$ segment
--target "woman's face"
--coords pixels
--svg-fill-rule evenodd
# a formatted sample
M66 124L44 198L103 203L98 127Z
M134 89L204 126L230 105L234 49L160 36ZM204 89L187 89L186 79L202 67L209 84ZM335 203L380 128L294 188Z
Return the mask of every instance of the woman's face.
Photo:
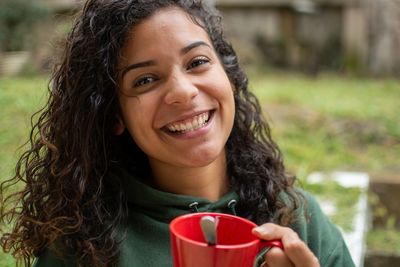
M224 147L232 129L235 110L232 86L220 62L207 33L201 27L194 23L185 12L177 8L165 8L156 13L133 28L123 48L118 68L122 70L122 75L119 81L120 90L119 95L119 100L121 111L121 125L127 129L136 143L147 155L153 168L164 165L180 167L196 167L205 166L220 157L225 157Z

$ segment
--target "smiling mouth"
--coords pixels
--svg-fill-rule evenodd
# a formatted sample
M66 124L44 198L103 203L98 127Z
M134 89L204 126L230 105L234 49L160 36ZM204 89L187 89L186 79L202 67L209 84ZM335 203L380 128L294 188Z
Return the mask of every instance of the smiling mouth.
M215 110L211 110L200 114L186 120L173 123L169 124L168 125L164 127L167 132L174 134L182 134L190 132L195 131L207 125L211 118Z

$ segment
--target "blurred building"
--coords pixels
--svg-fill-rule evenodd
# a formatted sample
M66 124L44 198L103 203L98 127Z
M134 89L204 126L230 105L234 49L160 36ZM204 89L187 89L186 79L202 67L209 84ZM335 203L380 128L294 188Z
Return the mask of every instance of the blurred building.
M315 73L321 70L342 70L383 75L393 75L400 74L400 9L400 0L206 0L220 9L223 15L226 32L244 63L252 63L256 62L284 68L295 68ZM40 0L48 5L58 14L67 14L81 6L84 1L80 0Z
M400 11L400 0L215 0L215 5L222 11L225 21L225 27L235 46L245 61L253 61L262 58L264 62L278 67L303 69L312 72L317 72L322 69L355 71L376 74L400 74Z

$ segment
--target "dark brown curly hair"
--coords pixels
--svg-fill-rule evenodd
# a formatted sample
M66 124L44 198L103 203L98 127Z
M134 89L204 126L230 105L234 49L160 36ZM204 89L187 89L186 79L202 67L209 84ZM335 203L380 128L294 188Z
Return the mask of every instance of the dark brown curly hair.
M120 240L117 231L127 217L127 207L120 180L113 174L113 170L129 165L139 177L150 171L146 156L134 143L128 133L118 136L113 133L119 112L116 80L118 76L117 63L126 37L130 29L162 8L173 6L181 8L207 32L231 82L234 86L236 111L233 129L226 145L229 177L232 188L239 194L241 201L238 205L239 214L258 223L273 221L284 225L288 224L298 204L298 197L293 188L294 178L286 174L280 151L271 138L268 125L264 119L257 99L248 89L247 77L240 67L234 50L224 37L221 24L221 16L212 8L197 0L88 0L66 40L60 64L56 66L49 87L49 98L45 107L37 113L38 119L34 122L30 137L30 149L23 153L16 166L16 175L1 185L1 220L13 226L11 230L2 232L1 245L6 252L10 252L24 265L31 266L33 258L47 248L65 257L72 256L79 264L87 266L114 266L118 264L118 248ZM278 194L285 190L289 196L289 201L285 203L279 201ZM17 182L25 184L21 191L7 194Z

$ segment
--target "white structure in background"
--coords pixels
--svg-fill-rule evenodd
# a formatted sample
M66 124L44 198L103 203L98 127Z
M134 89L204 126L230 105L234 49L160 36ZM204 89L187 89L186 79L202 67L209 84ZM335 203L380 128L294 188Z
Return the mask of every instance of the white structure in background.
M356 266L359 267L363 267L364 263L366 236L369 225L369 223L367 192L369 184L369 175L365 173L351 172L335 172L327 174L318 172L316 172L309 175L307 182L312 183L322 183L326 177L328 177L344 187L357 187L361 189L361 193L356 207L357 211L353 219L354 227L352 231L348 232L342 231L346 243ZM321 208L328 216L334 212L336 208L330 203L321 202Z

